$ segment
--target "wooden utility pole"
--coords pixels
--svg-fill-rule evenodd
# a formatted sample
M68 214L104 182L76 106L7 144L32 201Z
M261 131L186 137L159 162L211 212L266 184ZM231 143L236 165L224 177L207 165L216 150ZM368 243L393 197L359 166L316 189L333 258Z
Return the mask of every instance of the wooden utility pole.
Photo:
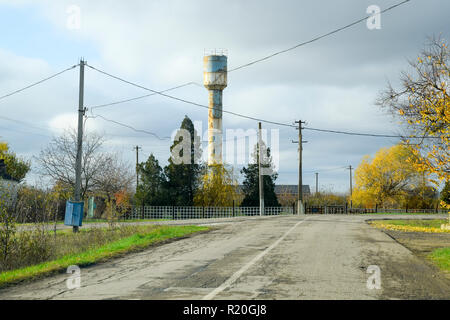
M84 102L84 70L85 62L82 58L80 61L80 67L79 90L79 98L78 121L78 126L77 149L76 159L75 178L75 190L74 197L76 202L81 201L81 177L82 155L82 151L83 129L83 118L85 113ZM73 232L78 232L79 226L73 226Z
M305 122L300 120L294 122L299 125L298 126L298 141L291 141L294 143L298 143L299 159L299 167L298 172L299 170L298 179L298 205L297 210L298 214L302 214L304 213L303 202L302 181L302 144L308 142L306 141L302 141L302 126Z
M262 170L261 164L261 160L263 155L262 148L262 136L261 129L262 131L261 122L259 122L258 129L258 164L259 184L259 188L260 208L260 213L259 211L260 216L264 215L264 190Z
M136 151L136 193L137 191L137 190L139 182L139 153L139 149L143 149L142 148L136 145L133 149L137 150Z
M350 183L350 206L352 209L352 167L350 164L349 167L346 169L349 169L350 175L349 177L350 181L349 179Z
M316 192L314 193L318 194L318 174L320 173L315 173L316 177Z

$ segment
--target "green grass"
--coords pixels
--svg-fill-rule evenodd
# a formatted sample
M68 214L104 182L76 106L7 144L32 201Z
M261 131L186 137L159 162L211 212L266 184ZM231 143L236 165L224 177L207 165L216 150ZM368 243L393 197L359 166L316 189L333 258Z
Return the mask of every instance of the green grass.
M398 212L377 212L375 213L363 213L360 215L367 215L371 214L382 215L429 215L446 214L444 213L416 213Z
M444 248L436 249L428 256L438 267L446 272L450 272L450 247L446 247Z
M448 223L448 220L444 219L421 220L417 219L412 219L408 220L384 220L380 222L390 224L392 225L407 226L419 227L432 228L440 228L442 223L443 224Z
M117 221L119 223L143 222L166 221L168 221L171 219L128 219L126 220L122 219ZM108 220L104 219L83 219L82 224L99 223L108 223ZM16 223L17 226L20 226L33 225L36 223ZM59 225L64 224L64 221L57 221L56 224ZM45 223L47 223L50 225L54 225L54 221L49 221Z
M208 227L192 226L160 226L152 228L149 232L140 232L130 236L112 242L99 247L90 249L80 253L66 255L55 260L50 261L23 268L0 273L0 287L8 284L40 277L57 272L62 272L72 265L85 266L104 261L128 252L139 250L154 244L170 239L182 237L194 233L208 230Z

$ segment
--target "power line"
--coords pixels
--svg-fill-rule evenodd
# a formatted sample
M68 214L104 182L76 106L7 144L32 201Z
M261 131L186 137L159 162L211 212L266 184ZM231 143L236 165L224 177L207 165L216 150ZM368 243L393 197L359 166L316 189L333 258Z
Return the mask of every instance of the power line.
M274 53L262 58L253 61L237 67L230 70L229 69L227 73L232 72L243 68L269 59L277 55L293 50L297 48L319 40L323 38L339 32L368 19L371 16L366 16L358 20L347 25L322 35L301 43L287 49L282 50ZM155 95L155 94L167 92L173 90L189 85L193 84L198 86L203 88L203 86L195 82L189 82L184 84L155 93L124 100L119 101L90 107L92 109L105 107L127 102L133 101ZM380 14L386 12L395 8L411 0L406 0L400 3L399 3L381 11Z
M136 97L128 99L118 101L105 104L95 105L88 108L92 110L99 108L102 108L110 106L129 102L137 100L156 95L156 94L171 91L180 88L190 85L198 85L197 83L193 82L189 82L184 84L180 85L164 90L160 91L157 93L153 93Z
M0 100L18 93L35 86L39 84L49 80L58 76L72 69L76 68L79 64L77 64L52 75L39 81L22 88L14 91L5 95L1 96L0 95Z
M30 136L36 135L49 138L53 138L51 136L43 134L32 132L23 131L12 128L10 128L0 127L0 129L4 129L6 131L11 131L19 133L26 135L32 135ZM1 137L4 138L4 137L5 136Z
M202 108L209 109L209 106L198 103L166 94L161 91L157 91L138 84L124 79L94 67L86 64L90 68L109 77L113 78L117 80L153 93L178 101L196 106ZM351 135L358 136L383 137L381 138L405 138L405 137L398 135L373 134L367 133L362 133L352 132L333 130L304 127L304 129L309 130L325 132L330 133ZM222 112L234 115L239 117L261 122L277 125L286 127L297 128L297 126L280 122L268 120L246 115L238 113L225 110L222 110ZM423 137L412 136L408 137L409 138L415 138L419 139L428 138L439 138L437 137L427 136Z
M89 117L90 118L94 119L98 117L106 121L125 127L132 130L136 132L140 132L151 135L156 137L160 140L162 141L172 139L169 137L165 137L161 138L155 133L147 131L142 129L138 129L128 124L107 118L103 116L98 114L94 114L91 112L92 116L86 116L86 121ZM224 142L238 140L249 138L249 140L252 136L256 136L256 134L254 135L247 135L242 137L238 137L236 136L230 139L227 139L223 140ZM204 143L209 143L209 141L207 140L202 140L199 142ZM124 137L121 135L117 135L107 134L111 136L115 136Z
M130 125L119 122L115 120L109 119L101 115L97 114L96 115L85 117L88 118L96 118L98 117L104 120L130 129L136 132L140 132L148 134L153 136L160 140L170 140L170 137L165 137L161 138L160 136L155 133L148 131L140 129L136 129L136 128Z
M346 169L348 167L338 167L334 168L327 169L315 170L308 170L302 172L308 173L325 172L330 171L334 171Z
M298 44L294 46L274 53L267 56L250 62L232 69L227 72L232 72L252 65L269 59L280 54L293 50L297 48L316 41L351 27L364 21L365 21L372 16L365 16L365 17L351 23L327 33L319 36L307 41ZM399 3L380 11L380 14L386 12L404 4L411 0L405 0Z
M154 94L158 94L165 97L178 101L196 106L203 108L209 109L209 106L187 100L169 95L143 86L114 75L96 68L90 65L86 65L90 68L98 72L120 81L147 91L153 92ZM283 126L292 127L296 127L291 125L279 122L262 119L233 112L225 110L222 110L222 112L245 118L252 120Z
M399 138L426 139L440 139L440 137L430 136L410 136L392 135L378 134L364 133L350 132L346 131L342 131L323 129L314 128L308 127L304 127L304 129L322 132L340 134L350 135L357 136L381 137L386 138Z

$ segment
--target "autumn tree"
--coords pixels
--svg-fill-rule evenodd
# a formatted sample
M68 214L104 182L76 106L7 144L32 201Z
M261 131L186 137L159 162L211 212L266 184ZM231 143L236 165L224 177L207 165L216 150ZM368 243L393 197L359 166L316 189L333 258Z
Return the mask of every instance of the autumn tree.
M450 181L450 99L449 95L450 75L450 52L446 43L439 38L432 38L417 59L409 62L412 72L403 72L401 76L401 85L399 89L395 89L389 84L387 89L382 92L378 100L378 104L390 112L406 126L408 132L404 139L405 143L412 147L413 155L409 161L419 171L435 174L439 181ZM417 136L421 139L412 138Z
M400 144L387 148L383 148L378 151L373 159L368 156L365 157L355 171L355 180L356 184L353 190L352 200L354 204L368 207L381 206L397 206L414 190L418 187L425 177L420 173L407 161L414 157L414 153L409 146Z
M210 166L204 171L206 171L201 177L199 183L199 188L198 188L194 198L194 204L198 206L204 206L227 207L232 206L237 197L237 187L238 185L237 180L231 169L227 169L226 166L219 164Z
M117 194L129 194L132 190L133 183L135 177L132 171L130 164L118 156L118 154L112 153L103 153L100 158L103 163L96 173L92 175L92 188L91 192L97 195L105 197L109 200L115 198Z
M24 160L19 157L14 153L9 150L8 144L4 142L0 142L0 160L3 160L5 167L6 172L2 173L8 176L13 180L20 182L24 179L26 175L29 171L31 167L30 161Z

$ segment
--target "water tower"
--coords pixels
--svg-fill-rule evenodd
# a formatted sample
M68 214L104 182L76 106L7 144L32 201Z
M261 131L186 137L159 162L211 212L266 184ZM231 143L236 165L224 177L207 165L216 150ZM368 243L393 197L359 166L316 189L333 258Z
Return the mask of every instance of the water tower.
M208 165L218 164L222 164L222 91L227 85L227 57L224 51L218 52L214 50L214 54L204 56L204 73L204 85L209 92L208 140Z

